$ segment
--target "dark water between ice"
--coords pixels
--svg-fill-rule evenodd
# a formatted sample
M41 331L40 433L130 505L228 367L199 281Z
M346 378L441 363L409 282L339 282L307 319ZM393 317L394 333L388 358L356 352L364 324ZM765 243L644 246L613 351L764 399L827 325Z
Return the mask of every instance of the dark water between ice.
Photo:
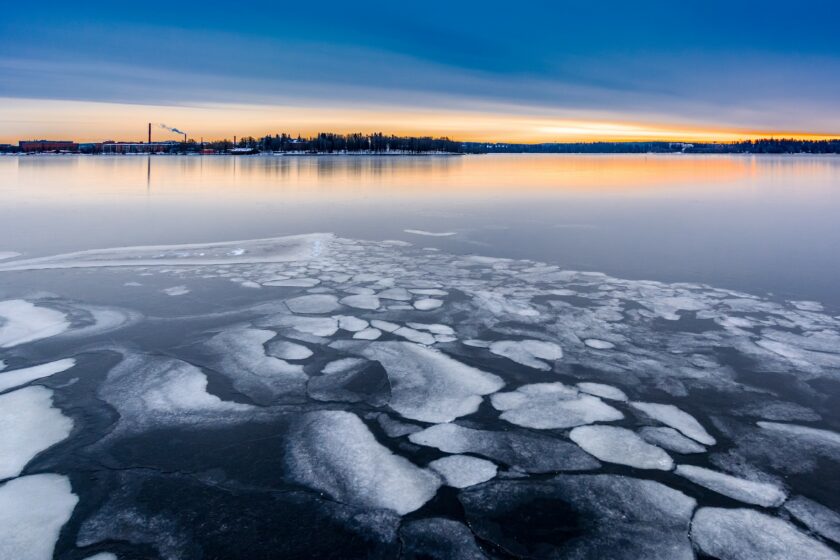
M820 157L564 156L366 157L0 157L0 252L22 253L0 261L0 481L0 519L17 519L15 542L0 543L1 558L55 557L78 560L101 553L130 558L782 558L805 552L814 558L837 558L840 545L840 366L840 158ZM17 370L70 359L76 362L54 374L13 383ZM74 252L151 245L157 247L69 254ZM24 503L32 518L16 518Z

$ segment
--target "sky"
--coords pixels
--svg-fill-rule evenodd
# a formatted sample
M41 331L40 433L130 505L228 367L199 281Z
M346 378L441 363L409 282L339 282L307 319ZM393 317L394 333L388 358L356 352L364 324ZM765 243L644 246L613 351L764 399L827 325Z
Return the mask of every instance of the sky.
M163 3L42 0L36 3L8 0L0 12L0 143L32 138L143 140L148 121L185 129L193 139L210 139L284 132L306 135L322 131L440 135L462 140L522 142L601 140L729 140L767 136L840 136L840 1L805 0L795 3L772 0L636 1L406 2L292 2L258 0ZM173 139L177 136L155 126L155 139Z

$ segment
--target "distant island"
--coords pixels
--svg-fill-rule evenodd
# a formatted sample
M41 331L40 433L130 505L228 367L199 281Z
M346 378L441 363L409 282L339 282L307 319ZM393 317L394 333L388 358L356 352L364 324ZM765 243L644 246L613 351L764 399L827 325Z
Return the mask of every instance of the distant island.
M77 142L70 140L21 140L18 145L0 144L0 154L71 153L115 155L146 153L160 154L243 155L270 153L298 155L307 154L407 155L519 153L618 154L648 153L731 154L840 154L840 140L763 139L728 142L621 141L613 142L536 143L459 142L445 137L438 138L355 133L350 134L322 133L306 138L284 134L267 135L260 138L248 137L209 141L190 139L184 134L184 141L151 142L151 131L147 142L106 141L102 142Z

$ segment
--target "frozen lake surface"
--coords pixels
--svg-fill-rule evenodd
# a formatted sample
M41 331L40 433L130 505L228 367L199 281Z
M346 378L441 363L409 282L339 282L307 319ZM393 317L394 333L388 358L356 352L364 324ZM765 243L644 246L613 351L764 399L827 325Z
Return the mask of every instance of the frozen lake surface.
M261 157L0 157L0 559L447 558L840 558L840 227L840 157L687 157L673 156Z

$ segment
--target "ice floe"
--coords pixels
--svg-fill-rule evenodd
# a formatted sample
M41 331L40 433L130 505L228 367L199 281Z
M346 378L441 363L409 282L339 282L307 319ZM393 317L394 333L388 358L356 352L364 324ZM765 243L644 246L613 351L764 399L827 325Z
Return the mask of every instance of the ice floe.
M786 492L773 484L748 480L705 468L691 465L678 465L675 470L676 474L708 489L742 502L767 507L776 507L782 504L787 497Z
M431 298L423 298L415 301L413 305L415 309L423 311L427 311L437 309L443 305L443 301L439 299Z
M454 520L443 518L425 518L411 521L402 525L400 532L402 546L400 558L407 560L488 560L486 556L476 542L473 534L466 526Z
M75 359L68 358L34 366L0 373L0 392L29 383L35 380L44 378L67 370L75 366Z
M340 329L350 332L357 332L366 329L369 325L368 321L352 316L338 316L334 317L338 320L338 325Z
M411 229L405 229L404 232L406 233L423 236L438 237L447 237L456 235L456 232L432 232L423 230Z
M73 421L62 413L59 409L53 406L53 391L39 386L31 386L0 395L0 480L19 475L27 464L38 454L67 438L73 429Z
M580 391L599 397L606 399L620 401L627 401L628 399L625 393L620 389L606 384L591 382L581 382L576 385Z
M575 445L558 439L525 431L496 431L473 429L450 423L436 425L408 436L409 440L416 444L436 448L447 453L471 453L483 456L524 472L541 473L560 471L578 471L598 468L600 463Z
M285 300L286 305L293 313L310 314L321 314L333 312L341 307L336 296L325 294L316 294L314 295L305 295Z
M705 445L713 445L717 442L694 417L674 406L665 404L641 402L630 402L631 406L636 409L641 411L648 416L683 433L686 436Z
M584 340L584 344L589 347L594 349L598 349L602 350L611 349L616 346L611 342L602 340L589 338Z
M73 492L68 477L56 474L37 474L11 480L0 486L0 558L11 560L51 560L62 528L69 520L79 499Z
M486 460L464 455L452 455L429 462L428 467L442 476L447 485L457 488L464 488L487 481L496 476L497 468L495 464Z
M357 332L353 334L353 338L363 340L374 340L378 339L381 335L381 331L377 329L373 328L367 328Z
M807 558L811 560L837 560L840 556L824 544L804 534L790 523L781 519L767 515L751 509L728 509L705 507L697 510L691 525L692 540L704 554L722 560L786 560L794 558Z
M165 294L169 296L173 296L173 297L177 296L186 295L192 291L184 285L178 285L180 286L175 286L163 289L164 290L160 290Z
M359 309L368 310L377 310L380 306L380 302L379 298L373 295L368 295L361 294L348 296L341 299L340 303L347 306Z
M313 355L313 351L304 345L284 340L277 340L269 343L267 347L267 353L272 356L285 360L305 360Z
M0 301L0 348L8 348L57 335L66 331L70 326L70 322L65 314L57 310L35 304L25 300L16 299Z
M788 500L784 505L784 509L806 526L813 532L840 545L840 514L826 507L821 504L802 496L797 496Z
M463 490L459 493L470 527L482 540L491 542L510 556L528 558L606 558L622 560L692 560L694 556L688 534L691 515L696 503L693 499L678 491L656 482L612 475L562 475L546 480L495 480Z
M351 413L340 411L319 411L303 414L297 419L286 441L285 460L289 476L297 482L324 493L341 502L362 507L390 509L400 514L406 514L419 508L434 496L442 482L436 475L413 464L406 459L395 455L377 441L358 417Z
M599 459L607 462L621 464L641 469L648 469L669 470L673 468L673 462L669 455L659 448L646 442L633 432L621 427L597 425L598 426L583 426L575 428L569 434L570 439L587 452Z
M482 396L498 391L505 383L499 377L462 363L438 351L406 342L373 342L360 352L367 358L381 363L387 372L391 385L392 397L390 403L391 408L406 418L434 423L447 422L476 411L482 400Z
M319 401L334 402L366 402L374 406L383 406L389 402L391 394L387 375L379 364L358 358L344 358L328 363L323 369L321 375L311 377L308 382L307 391L310 397Z
M557 344L549 342L537 340L523 340L519 341L507 340L493 342L490 344L489 349L491 353L504 357L521 364L538 369L545 370L551 370L551 365L541 360L548 360L553 361L562 358L562 350Z
M640 429L638 433L647 442L680 454L689 454L702 453L706 452L706 448L692 439L686 437L676 430L670 427L656 427L648 426Z
M513 424L529 428L546 429L568 428L603 421L614 421L623 419L622 413L594 396L580 393L575 389L559 383L538 383L519 387L514 392L497 393L491 397L492 406L502 412L501 418Z

